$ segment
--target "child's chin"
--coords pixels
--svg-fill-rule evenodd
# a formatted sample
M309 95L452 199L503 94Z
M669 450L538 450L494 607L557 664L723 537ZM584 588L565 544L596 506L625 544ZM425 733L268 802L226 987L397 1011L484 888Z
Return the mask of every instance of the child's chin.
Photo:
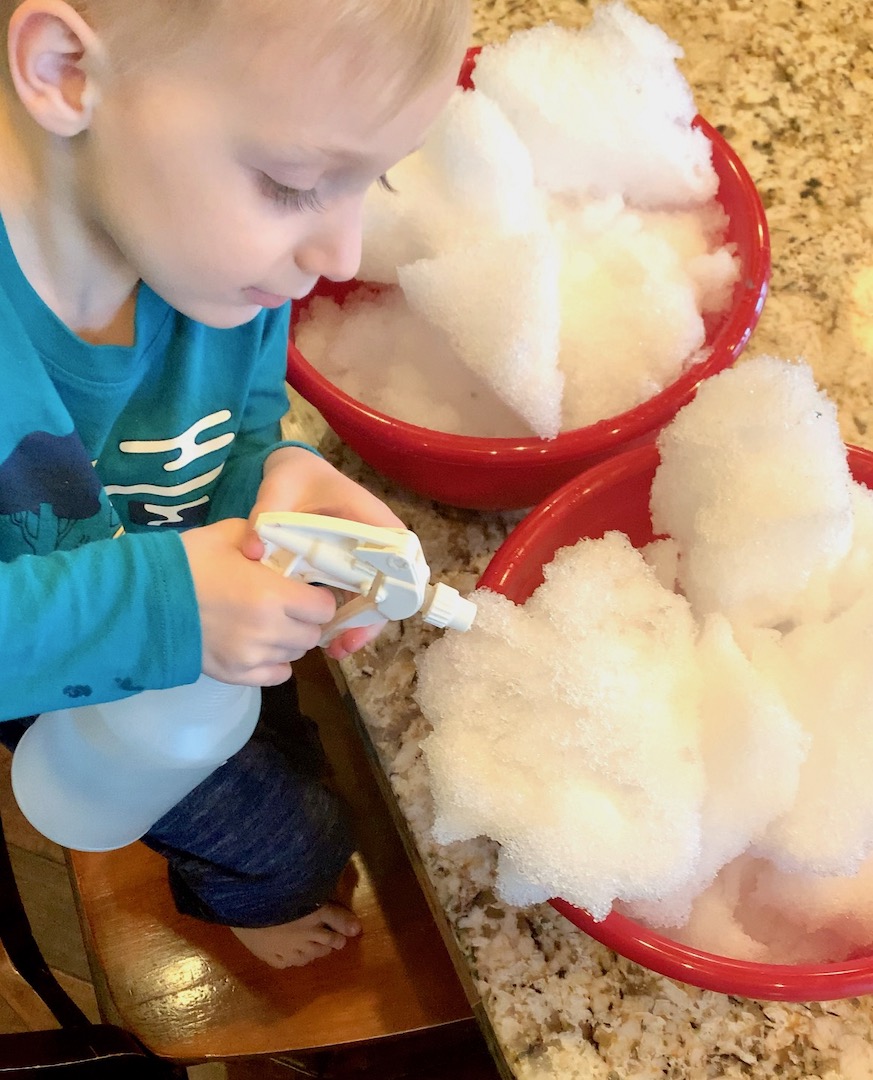
M195 302L188 305L173 305L181 314L215 329L231 329L245 324L253 320L263 309L260 305L252 304L210 304L206 302Z

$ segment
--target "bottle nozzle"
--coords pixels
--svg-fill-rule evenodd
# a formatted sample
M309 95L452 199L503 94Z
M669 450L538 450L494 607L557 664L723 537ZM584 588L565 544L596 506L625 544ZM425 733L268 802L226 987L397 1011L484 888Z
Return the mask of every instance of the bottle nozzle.
M473 602L460 596L457 590L443 583L427 586L425 602L421 610L422 617L425 622L438 627L466 631L472 626L477 610Z

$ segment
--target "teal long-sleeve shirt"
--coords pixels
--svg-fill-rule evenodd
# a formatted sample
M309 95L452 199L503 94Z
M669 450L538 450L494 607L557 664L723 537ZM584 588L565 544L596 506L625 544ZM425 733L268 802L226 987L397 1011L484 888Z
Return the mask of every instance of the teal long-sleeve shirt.
M34 292L20 271L0 222L0 686L0 720L123 697L136 692L194 681L200 672L202 642L192 579L179 533L186 528L250 512L267 455L280 444L280 419L288 407L284 383L289 308L265 312L238 329L213 330L180 315L143 284L138 292L133 346L92 346L71 333Z

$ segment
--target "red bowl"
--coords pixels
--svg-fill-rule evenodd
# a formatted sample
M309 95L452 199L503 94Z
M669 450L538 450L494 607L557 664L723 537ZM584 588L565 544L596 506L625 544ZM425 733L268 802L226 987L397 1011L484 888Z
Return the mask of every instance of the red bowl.
M489 563L478 585L504 595L516 603L523 603L543 581L543 566L553 559L557 550L584 537L597 538L610 530L623 531L638 548L654 539L649 511L649 488L659 460L657 448L652 444L622 453L568 483L532 511L508 537ZM599 923L583 910L558 897L550 902L554 908L593 938L623 956L659 974L706 989L765 1000L820 1001L873 993L873 954L837 963L785 965L753 963L701 951L677 942L615 912ZM873 452L850 445L848 461L855 480L873 488Z
M728 216L727 241L734 244L742 267L728 310L705 320L706 344L711 354L649 400L614 417L561 434L549 441L537 437L483 438L439 432L393 418L353 399L319 373L293 345L293 322L307 306L307 299L295 305L288 355L287 382L320 412L335 433L377 471L410 490L450 505L485 510L515 509L533 506L571 478L617 452L648 441L692 398L699 381L732 365L743 350L757 322L765 300L770 270L770 244L764 209L754 183L735 153L717 130L699 116L693 121L712 143L713 164L719 178L718 199ZM360 282L333 283L322 279L310 296L328 295L341 302ZM477 50L470 50L459 81L469 88Z

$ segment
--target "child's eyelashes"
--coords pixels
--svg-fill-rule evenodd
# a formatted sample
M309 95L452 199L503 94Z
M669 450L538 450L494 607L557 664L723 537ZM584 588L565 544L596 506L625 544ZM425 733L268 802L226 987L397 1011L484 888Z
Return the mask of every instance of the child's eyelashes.
M281 207L302 211L310 211L319 212L326 209L314 189L302 190L283 185L265 173L259 171L257 175L259 186L264 194L272 201Z
M259 188L266 197L281 207L301 211L323 212L326 208L314 189L302 190L284 185L272 178L269 174L258 171L256 175ZM377 182L382 189L391 193L397 193L385 173L378 178Z

